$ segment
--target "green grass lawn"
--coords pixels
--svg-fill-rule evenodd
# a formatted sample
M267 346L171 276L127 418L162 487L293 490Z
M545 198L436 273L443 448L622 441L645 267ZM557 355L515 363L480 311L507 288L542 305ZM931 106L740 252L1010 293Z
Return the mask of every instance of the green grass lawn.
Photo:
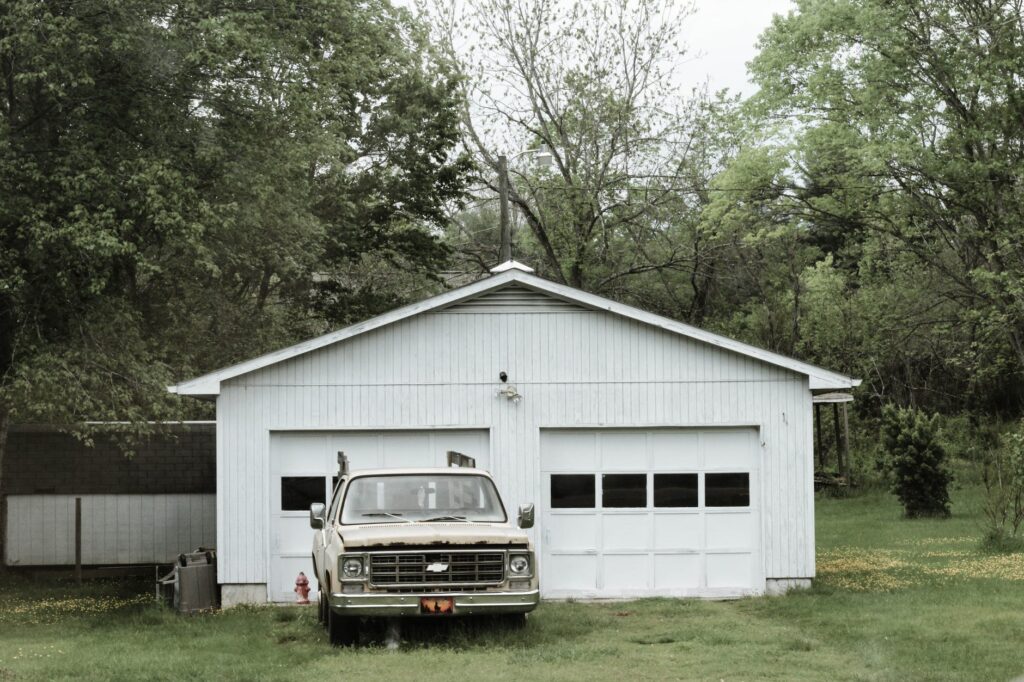
M312 608L245 608L196 617L181 617L149 603L149 583L40 584L0 574L0 680L123 679L226 679L249 680L328 679L490 680L501 679L634 680L638 679L781 680L1008 680L1024 674L1024 554L992 555L977 550L982 528L972 510L978 501L971 491L957 491L952 520L903 520L892 497L878 492L846 500L819 498L817 508L819 577L813 590L782 597L720 602L650 600L604 604L556 603L542 605L523 632L508 632L489 625L429 624L407 632L402 650L391 653L378 644L355 650L335 650L327 645Z

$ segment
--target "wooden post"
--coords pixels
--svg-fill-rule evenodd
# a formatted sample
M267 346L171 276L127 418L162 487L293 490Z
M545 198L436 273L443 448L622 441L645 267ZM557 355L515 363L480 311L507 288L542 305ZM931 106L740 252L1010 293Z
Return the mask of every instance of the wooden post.
M818 456L818 463L819 469L824 470L825 466L825 453L823 449L822 438L821 416L820 413L820 404L814 404L814 416L816 436L816 448Z
M81 503L82 501L80 497L75 497L75 578L77 586L82 584L82 550L81 546L82 534L82 512Z
M837 469L842 473L844 466L843 455L840 443L841 443L840 421L839 412L839 403L832 403L833 410L835 442L837 451Z
M511 230L508 201L509 190L507 160L502 154L498 159L500 214L500 261L505 262L511 260Z
M842 420L843 424L842 435L842 474L846 480L848 486L853 484L850 465L849 442L849 423L848 418L847 403L842 403Z

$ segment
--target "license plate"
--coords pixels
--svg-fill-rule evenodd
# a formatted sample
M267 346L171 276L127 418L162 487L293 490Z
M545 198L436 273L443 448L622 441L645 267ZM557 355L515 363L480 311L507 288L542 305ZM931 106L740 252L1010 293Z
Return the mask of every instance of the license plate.
M454 613L454 598L420 597L420 610L422 614L439 615L449 615Z

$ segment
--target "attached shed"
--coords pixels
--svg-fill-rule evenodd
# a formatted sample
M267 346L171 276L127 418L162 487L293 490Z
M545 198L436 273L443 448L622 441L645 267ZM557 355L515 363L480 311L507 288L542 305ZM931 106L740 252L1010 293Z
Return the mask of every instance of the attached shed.
M815 573L812 394L852 389L860 381L538 277L527 267L510 260L488 278L309 341L170 387L173 393L217 400L217 545L224 604L292 600L294 579L300 569L311 575L307 505L328 495L339 449L347 453L355 468L442 464L446 449L469 453L494 474L509 509L530 501L538 506L534 531L544 597L735 596L772 592L808 584Z

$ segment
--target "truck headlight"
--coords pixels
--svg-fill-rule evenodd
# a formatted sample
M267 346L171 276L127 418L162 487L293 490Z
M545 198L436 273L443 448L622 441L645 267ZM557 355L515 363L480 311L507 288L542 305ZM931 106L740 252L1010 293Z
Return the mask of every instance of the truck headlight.
M361 558L349 557L342 560L342 575L346 578L352 579L359 578L363 573L363 562Z
M521 575L528 573L530 565L529 557L525 555L511 555L509 561L509 568L512 574Z

